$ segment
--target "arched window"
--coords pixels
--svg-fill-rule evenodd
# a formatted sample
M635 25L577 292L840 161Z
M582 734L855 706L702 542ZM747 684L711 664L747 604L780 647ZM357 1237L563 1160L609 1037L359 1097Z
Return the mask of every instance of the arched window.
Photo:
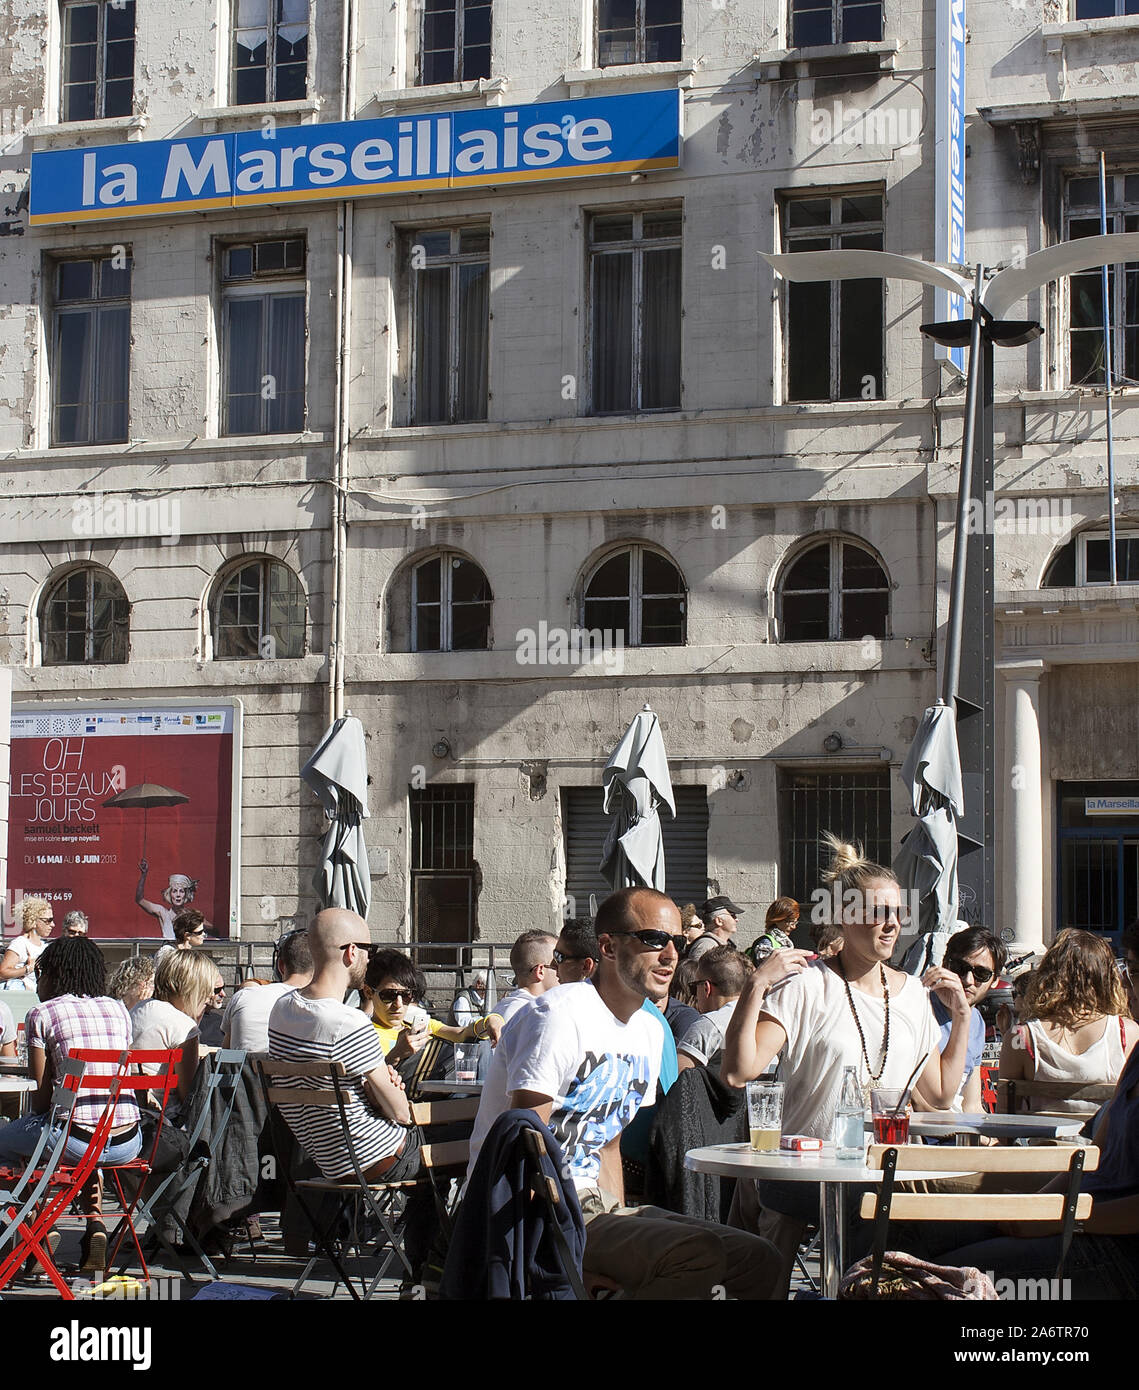
M440 651L485 650L490 647L490 621L493 596L487 577L476 563L454 552L443 551L415 564L411 574L411 651Z
M889 582L883 567L869 550L840 536L816 543L790 560L777 587L779 641L812 641L887 637L889 606Z
M582 604L582 624L584 628L624 634L613 643L630 647L647 646L684 645L686 641L686 589L680 571L666 556L645 546L633 545L605 557L590 573L583 587Z
M1041 588L1110 584L1110 535L1107 529L1080 532L1058 550L1046 567L1041 584ZM1125 532L1116 528L1116 578L1118 583L1139 583L1139 532Z
M129 633L129 605L122 586L114 575L101 567L90 566L71 570L47 587L41 611L41 660L44 665L88 664L92 663L125 664L128 659Z
M265 558L246 561L225 573L217 582L212 611L213 654L215 659L294 658L303 656L305 647L306 605L300 581L290 568L281 562Z

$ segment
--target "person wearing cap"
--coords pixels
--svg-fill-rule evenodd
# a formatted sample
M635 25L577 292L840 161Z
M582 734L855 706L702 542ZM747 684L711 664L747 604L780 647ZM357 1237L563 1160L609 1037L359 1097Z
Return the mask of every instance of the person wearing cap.
M705 928L704 934L697 938L688 948L686 959L697 960L705 953L725 945L735 946L731 939L738 929L738 920L743 914L743 910L736 906L728 896L715 896L705 902L700 912Z

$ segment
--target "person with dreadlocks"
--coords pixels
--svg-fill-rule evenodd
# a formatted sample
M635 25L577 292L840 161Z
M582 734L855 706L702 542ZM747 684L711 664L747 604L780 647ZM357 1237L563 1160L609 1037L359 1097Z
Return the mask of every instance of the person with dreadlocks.
M53 1087L66 1059L74 1049L105 1049L119 1053L131 1047L132 1029L129 1014L121 1001L106 997L106 963L100 949L85 936L51 941L37 962L39 1005L27 1014L26 1025L31 1076L38 1084L31 1100L30 1113L0 1128L0 1164L14 1163L31 1155L48 1117ZM97 1171L79 1193L80 1211L87 1221L81 1254L81 1269L87 1273L105 1269L108 1233L102 1220L100 1179ZM136 1099L128 1093L117 1102L112 1127L100 1162L111 1165L128 1162L139 1155L142 1141ZM64 1158L71 1163L81 1160L106 1102L106 1093L84 1088L75 1106ZM115 1063L88 1063L86 1077L115 1074Z

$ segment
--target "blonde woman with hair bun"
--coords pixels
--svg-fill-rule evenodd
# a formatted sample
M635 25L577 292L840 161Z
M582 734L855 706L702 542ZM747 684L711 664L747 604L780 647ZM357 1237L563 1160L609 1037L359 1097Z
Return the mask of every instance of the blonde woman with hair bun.
M901 889L892 870L868 860L859 846L828 834L822 839L831 861L821 876L830 889L832 924L842 926L843 950L824 960L807 951L775 950L746 983L726 1033L722 1074L726 1084L738 1087L757 1077L781 1053L780 1076L784 1083L783 1131L831 1141L845 1066L855 1067L868 1105L870 1087L904 1087L920 1060L927 1058L920 1076L923 1093L939 1108L948 1108L961 1082L968 1040L969 1006L959 977L938 966L920 981L888 966L900 933ZM817 1218L817 1190L808 1184L759 1183L762 1210L758 1232L780 1246L788 1279L804 1225ZM953 1027L944 1051L938 1052L940 1032L929 997L931 988L949 1011Z

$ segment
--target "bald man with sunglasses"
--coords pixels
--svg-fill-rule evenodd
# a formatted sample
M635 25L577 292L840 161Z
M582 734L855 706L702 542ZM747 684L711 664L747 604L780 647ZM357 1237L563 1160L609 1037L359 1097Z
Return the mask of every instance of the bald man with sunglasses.
M470 1174L493 1121L507 1109L531 1109L551 1129L563 1151L567 1177L574 1182L586 1222L585 1276L587 1285L614 1288L637 1300L666 1299L767 1298L775 1295L780 1263L774 1247L759 1237L651 1207L625 1207L620 1138L640 1109L656 1100L667 1027L658 1011L643 1008L650 995L667 993L684 942L678 907L663 894L647 888L621 889L603 902L594 923L600 957L593 981L559 985L513 1017L505 1027L488 1074L471 1143Z

